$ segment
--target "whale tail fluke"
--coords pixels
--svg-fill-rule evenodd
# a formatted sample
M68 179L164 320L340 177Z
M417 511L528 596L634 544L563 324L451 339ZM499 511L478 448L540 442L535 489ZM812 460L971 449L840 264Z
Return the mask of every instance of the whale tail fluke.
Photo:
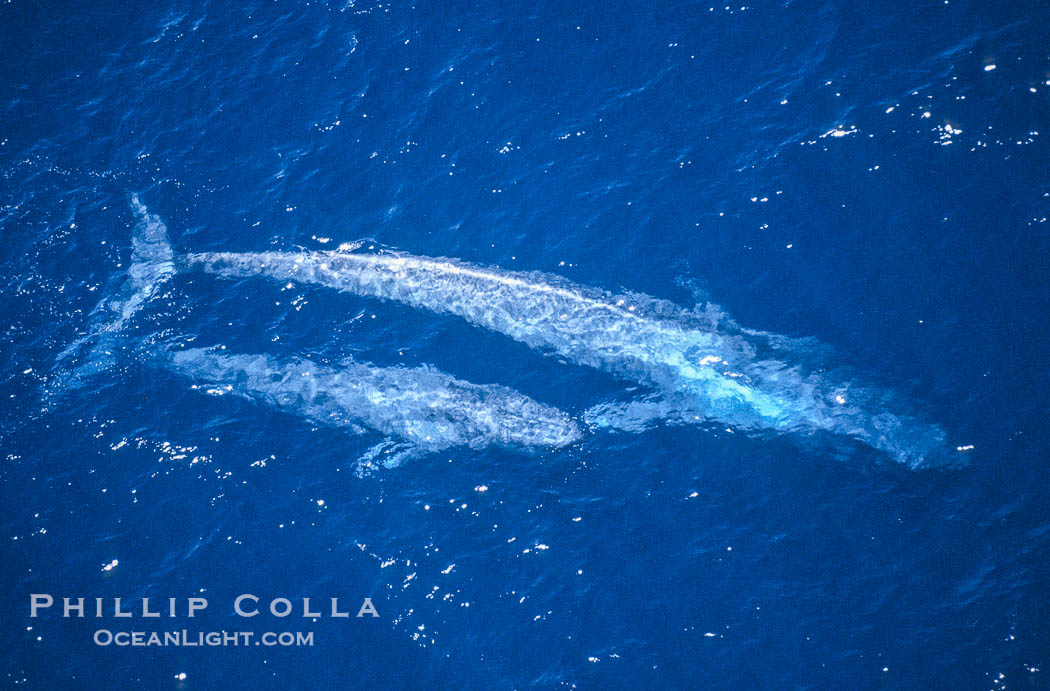
M165 224L158 216L149 212L136 193L129 196L129 203L137 218L131 240L132 247L131 262L121 287L113 294L103 299L92 312L87 331L62 351L56 358L55 371L62 389L79 388L88 378L110 371L116 363L118 353L124 346L126 329L133 318L159 291L175 271L174 255Z

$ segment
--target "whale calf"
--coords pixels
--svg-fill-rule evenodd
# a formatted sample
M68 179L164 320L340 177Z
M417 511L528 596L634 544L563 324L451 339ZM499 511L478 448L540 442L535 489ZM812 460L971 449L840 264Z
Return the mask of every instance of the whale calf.
M528 449L547 449L569 445L582 438L581 428L570 416L556 408L538 402L510 388L496 385L479 385L459 380L429 367L377 367L352 361L336 367L321 365L305 359L282 360L263 354L230 354L215 348L197 348L167 352L162 359L176 372L195 380L197 388L235 395L269 405L326 426L349 429L358 433L364 427L392 438L374 447L359 466L367 470L377 461L390 468L410 457L456 448L478 449L492 445Z

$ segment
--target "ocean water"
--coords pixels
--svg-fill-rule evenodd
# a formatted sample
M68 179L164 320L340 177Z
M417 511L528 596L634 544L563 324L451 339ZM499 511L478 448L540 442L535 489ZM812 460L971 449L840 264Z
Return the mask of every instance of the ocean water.
M1050 466L1048 460L1050 269L1050 10L1041 2L793 2L730 6L669 2L655 4L294 2L35 3L11 0L0 6L0 262L0 372L2 683L8 687L295 688L1050 688ZM596 426L587 412L654 396L653 383L440 308L440 292L406 301L255 275L224 276L135 261L145 217L164 225L175 256L209 253L401 252L563 282L575 292L669 302L719 333L782 334L775 360L786 368L874 392L864 410L909 415L942 431L947 464L922 464L813 430L680 421L669 396L645 425ZM99 631L312 632L313 646L100 646L96 645ZM92 617L94 597L178 604L177 618ZM335 596L351 618L300 617L302 597L326 605ZM262 615L238 618L231 604L243 592L259 596ZM61 597L88 597L87 618L61 617ZM283 619L264 612L273 597L293 600L297 612ZM348 377L378 386L366 397L342 395ZM51 593L57 605L30 617L30 594ZM327 377L310 389L297 378L307 366ZM207 598L208 610L186 617L188 597ZM446 444L420 442L438 428L455 433ZM379 617L352 615L370 597Z

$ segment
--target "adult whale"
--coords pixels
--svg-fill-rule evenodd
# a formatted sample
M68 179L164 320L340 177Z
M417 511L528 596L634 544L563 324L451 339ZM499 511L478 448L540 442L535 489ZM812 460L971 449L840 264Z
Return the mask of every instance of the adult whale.
M893 398L885 391L835 379L818 370L809 372L781 358L793 348L776 348L791 339L741 328L727 318L715 319L645 295L616 295L547 274L518 272L472 265L455 259L431 258L390 251L368 252L210 252L175 255L158 248L165 277L170 265L181 271L203 271L227 278L262 277L320 285L359 295L397 302L439 314L451 314L540 350L653 388L657 397L627 404L598 406L588 416L597 424L636 430L656 421L711 422L748 431L827 433L853 438L913 468L949 462L943 429L910 416L883 408ZM136 198L133 202L142 218L150 218ZM150 247L159 248L157 237L149 237Z

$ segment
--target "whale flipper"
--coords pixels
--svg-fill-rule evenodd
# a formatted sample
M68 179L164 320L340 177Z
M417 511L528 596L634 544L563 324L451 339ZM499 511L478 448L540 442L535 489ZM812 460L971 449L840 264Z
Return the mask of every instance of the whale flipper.
M380 467L389 469L397 467L406 461L424 455L423 451L418 447L412 444L388 438L368 449L357 461L355 465L355 474L360 477L367 474Z

